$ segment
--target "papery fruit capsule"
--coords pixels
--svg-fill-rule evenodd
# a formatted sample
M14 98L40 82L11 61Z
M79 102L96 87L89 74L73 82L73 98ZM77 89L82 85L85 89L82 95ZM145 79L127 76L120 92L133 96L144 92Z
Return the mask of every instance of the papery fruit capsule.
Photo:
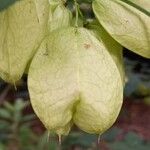
M95 14L95 15L101 24L113 38L126 48L142 56L148 58L150 58L150 1L148 0L94 0L93 3L93 10Z
M123 47L109 35L106 31L97 20L92 20L94 21L89 22L87 26L87 27L92 34L94 34L94 35L104 46L108 51L112 57L116 64L120 72L121 77L124 85L125 83L125 75L124 71L123 56Z
M0 77L6 81L12 83L14 83L21 78L28 63L31 59L40 43L47 32L47 23L49 11L49 5L48 0L18 0L20 1L15 1L11 3L7 2L8 3L4 8L1 2L0 6L1 4L0 11Z
M67 27L71 25L72 14L70 10L65 7L61 2L60 4L59 4L53 8L52 4L51 6L50 4L50 15L48 23L49 25L49 30L50 32L54 30L56 30L63 27Z
M50 36L45 39L39 48L38 51L33 60L29 71L28 86L32 105L35 112L48 130L53 131L60 135L68 133L73 123L86 132L99 134L102 133L110 127L115 121L119 113L122 104L123 88L121 77L118 69L114 61L102 43L93 36L87 29L69 27L71 28L63 28L56 31L52 32Z

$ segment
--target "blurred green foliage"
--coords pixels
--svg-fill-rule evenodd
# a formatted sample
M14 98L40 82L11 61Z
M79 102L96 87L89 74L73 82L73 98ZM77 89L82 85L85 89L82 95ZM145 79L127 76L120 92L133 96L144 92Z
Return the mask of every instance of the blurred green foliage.
M133 149L140 150L146 150L150 149L150 143L146 143L138 136L137 135L137 134L130 132L132 133L128 133L124 138L122 141L117 141L109 144L109 148L112 150L135 150Z
M46 132L39 136L39 135L34 132L33 131L31 127L34 120L35 120L35 116L32 114L26 114L26 116L23 112L24 110L28 105L29 107L29 103L24 101L21 99L17 99L14 104L11 104L7 102L6 101L0 109L0 150L55 150L60 150L60 147L58 143L58 137L52 133L48 139L48 133ZM118 139L117 137L122 134L122 130L114 127L108 131L100 137L100 145L101 147L101 142L106 142L105 143L110 150L131 150L135 149L140 150L146 150L150 149L150 143L145 141L140 137L136 134L131 132L127 133L122 139ZM61 149L64 150L75 150L75 148L79 150L96 150L101 148L97 148L97 142L98 136L96 135L92 135L82 132L76 131L72 131L68 136L64 137L63 137Z
M136 99L136 98L140 98L143 99L148 105L150 102L150 63L144 62L138 60L125 58L125 64L126 80L125 93L125 97L130 97Z

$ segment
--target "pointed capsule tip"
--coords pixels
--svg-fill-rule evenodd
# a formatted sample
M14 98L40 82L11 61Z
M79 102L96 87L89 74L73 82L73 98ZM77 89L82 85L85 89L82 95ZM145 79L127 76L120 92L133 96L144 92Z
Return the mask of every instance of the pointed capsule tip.
M58 135L59 144L61 147L62 142L62 138L61 134Z
M101 135L100 133L97 140L98 146L100 144L101 136Z
M13 83L15 90L16 91L17 91L17 87L15 81Z
M48 130L47 137L47 144L49 142L50 136L50 132Z

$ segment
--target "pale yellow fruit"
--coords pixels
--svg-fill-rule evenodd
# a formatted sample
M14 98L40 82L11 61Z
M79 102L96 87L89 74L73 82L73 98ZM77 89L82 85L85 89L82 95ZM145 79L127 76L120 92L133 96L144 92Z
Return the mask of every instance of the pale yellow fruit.
M12 83L14 83L21 78L29 61L31 60L37 48L40 44L42 40L47 32L47 22L48 18L49 6L48 0L19 0L9 4L8 6L2 9L0 9L0 77L6 81Z
M101 24L112 37L122 45L128 49L144 57L149 58L150 58L150 1L148 0L94 0L93 3L93 10L95 14L95 15Z
M81 129L86 132L91 133L100 134L112 126L116 119L122 106L123 88L121 77L118 69L113 59L102 43L98 40L87 30L83 28L75 28L71 27L62 29L52 32L50 36L45 39L39 48L38 51L33 60L29 71L28 86L32 105L35 112L48 130L53 131L60 135L63 134L68 134L73 123L77 125Z

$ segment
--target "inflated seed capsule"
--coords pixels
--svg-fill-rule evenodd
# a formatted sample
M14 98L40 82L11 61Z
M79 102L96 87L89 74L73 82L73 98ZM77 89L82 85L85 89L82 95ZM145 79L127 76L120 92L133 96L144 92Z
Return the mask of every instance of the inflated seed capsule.
M41 42L47 32L47 23L49 11L49 5L47 0L21 0L5 1L4 3L4 0L0 2L0 78L1 78L6 81L12 83L14 83L19 80L22 76L28 63L32 60L31 59L36 51L37 48Z
M48 130L53 131L60 135L63 134L68 134L72 124L76 124L78 127L86 132L98 134L102 133L110 127L115 121L119 113L122 104L123 88L121 77L118 69L114 61L104 45L91 34L87 29L69 27L71 28L63 28L53 31L42 43L31 64L29 71L28 86L32 105L35 112ZM48 55L44 55L47 50Z
M96 17L100 23L113 38L122 45L128 49L144 57L149 58L150 58L150 1L148 0L94 0L92 5L93 7L93 13L94 11Z

